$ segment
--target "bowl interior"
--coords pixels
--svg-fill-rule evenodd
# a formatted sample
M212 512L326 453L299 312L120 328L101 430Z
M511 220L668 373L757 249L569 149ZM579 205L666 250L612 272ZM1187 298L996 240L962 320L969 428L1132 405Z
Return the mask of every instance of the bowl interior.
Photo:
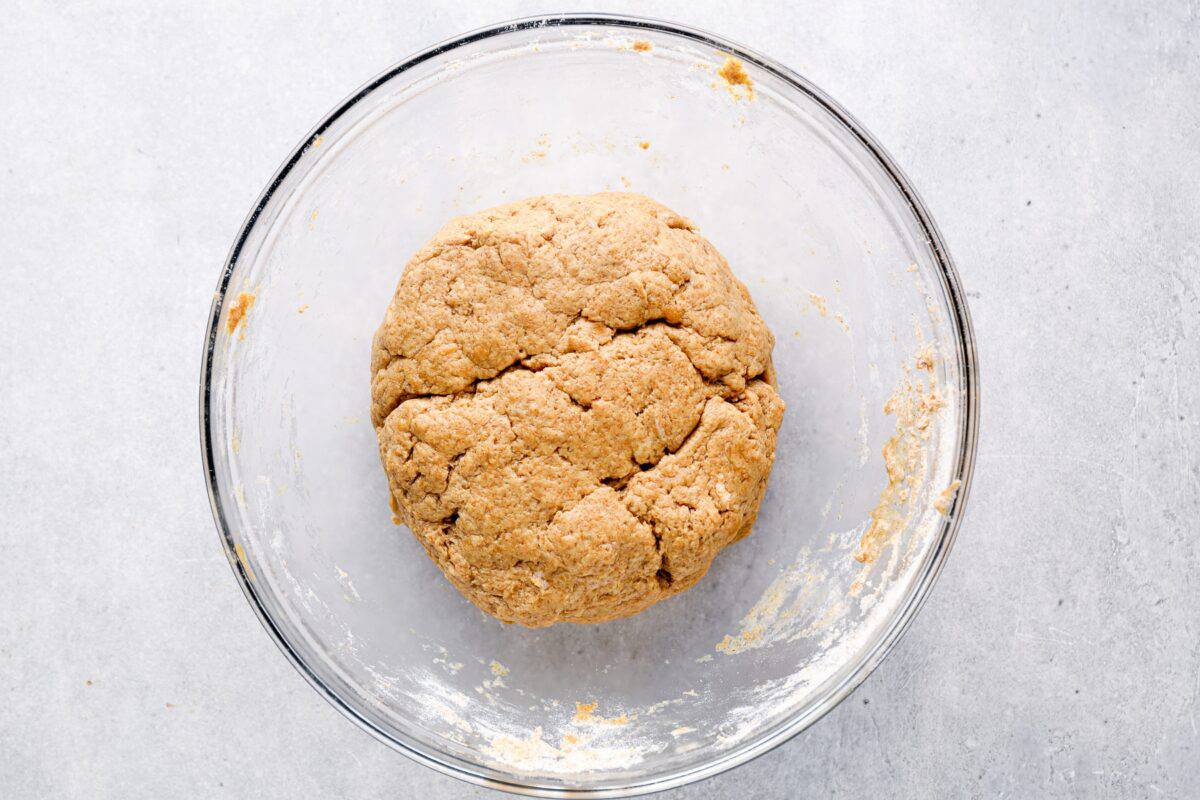
M334 701L374 732L432 764L467 777L547 789L657 788L738 762L823 713L873 665L926 590L952 528L935 500L967 467L966 353L940 256L895 178L822 98L750 57L741 60L754 88L729 83L718 72L730 50L700 36L663 27L581 20L475 34L383 76L318 129L269 190L231 261L214 314L205 403L210 478L218 515L250 596L289 654ZM449 585L405 528L394 525L368 412L370 341L407 259L448 217L535 194L640 191L692 219L729 261L777 337L774 360L787 410L770 485L753 535L720 554L700 586L630 619L594 626L561 625L540 631L505 625L477 611ZM896 528L879 558L865 565L854 558L873 515ZM928 401L933 391L944 405L916 430L888 399ZM889 475L881 452L890 440L912 454L905 476ZM227 330L229 308L242 292L255 297L239 328Z

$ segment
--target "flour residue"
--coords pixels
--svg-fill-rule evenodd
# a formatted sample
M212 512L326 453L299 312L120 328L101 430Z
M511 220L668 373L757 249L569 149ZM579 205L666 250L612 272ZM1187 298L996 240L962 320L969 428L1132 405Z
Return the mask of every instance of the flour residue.
M527 737L518 737L506 734L495 736L483 749L483 753L505 767L529 773L558 773L562 774L602 769L627 768L643 760L645 753L641 748L613 746L609 747L584 746L586 742L571 734L564 735L557 746L545 741L543 727L537 726Z
M362 599L349 574L339 566L335 564L334 566L338 581L349 594L345 599L352 599L360 602Z
M759 599L740 620L740 632L726 636L715 645L715 650L728 656L811 635L829 626L843 615L846 609L839 605L841 594L833 589L837 582L829 580L829 575L815 565L808 550L802 550L794 562L772 581Z

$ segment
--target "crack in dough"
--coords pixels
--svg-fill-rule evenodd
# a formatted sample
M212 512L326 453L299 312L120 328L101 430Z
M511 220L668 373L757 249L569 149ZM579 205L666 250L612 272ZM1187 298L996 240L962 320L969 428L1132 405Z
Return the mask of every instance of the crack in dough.
M766 485L783 410L769 366L773 338L723 258L684 218L639 194L537 197L452 220L409 262L375 339L372 360L372 413L394 508L453 584L481 609L505 621L540 627L561 621L594 622L625 617L696 584L720 549L749 533Z

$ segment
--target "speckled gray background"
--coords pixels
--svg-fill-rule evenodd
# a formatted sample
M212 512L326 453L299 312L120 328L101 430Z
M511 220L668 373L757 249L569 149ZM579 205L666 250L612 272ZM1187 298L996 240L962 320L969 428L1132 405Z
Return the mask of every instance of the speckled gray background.
M803 4L735 10L730 2L592 2L591 7L659 16L714 30L778 58L825 88L873 131L911 176L946 235L972 304L983 372L982 440L974 489L956 549L931 600L894 653L855 694L805 734L747 766L666 797L1195 797L1200 786L1200 297L1200 20L1195 2ZM408 761L356 729L315 694L277 652L245 602L217 545L199 464L195 390L208 304L224 254L253 199L303 133L349 91L407 53L484 23L559 8L545 2L403 3L386 0L291 10L281 3L20 3L6 6L0 26L0 654L0 795L9 798L283 797L452 798L493 796Z

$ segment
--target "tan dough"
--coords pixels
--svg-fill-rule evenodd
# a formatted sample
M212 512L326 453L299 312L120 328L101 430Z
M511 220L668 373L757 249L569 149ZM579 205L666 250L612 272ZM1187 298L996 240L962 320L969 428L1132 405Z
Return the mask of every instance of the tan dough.
M505 621L540 627L561 621L598 622L630 615L692 586L704 575L717 551L750 532L771 468L784 405L769 379L773 337L723 258L683 217L636 193L536 197L452 220L409 262L373 344L372 415L395 509L453 584L481 609Z

